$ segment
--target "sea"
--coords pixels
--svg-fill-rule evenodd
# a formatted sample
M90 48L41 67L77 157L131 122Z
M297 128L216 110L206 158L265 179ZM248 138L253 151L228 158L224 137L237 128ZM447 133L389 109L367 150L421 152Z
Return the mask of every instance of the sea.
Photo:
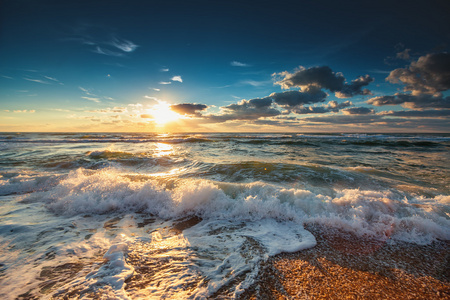
M0 299L235 299L256 282L261 265L270 257L278 254L301 251L315 246L317 237L305 228L313 223L393 244L400 242L427 245L439 240L450 240L450 134L327 134L263 133L0 133Z

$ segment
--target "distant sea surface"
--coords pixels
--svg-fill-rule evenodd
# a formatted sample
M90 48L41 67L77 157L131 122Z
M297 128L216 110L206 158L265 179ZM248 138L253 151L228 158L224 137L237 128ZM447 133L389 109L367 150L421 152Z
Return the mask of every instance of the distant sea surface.
M222 290L227 290L228 298L235 298L255 281L261 264L269 257L284 252L294 252L314 247L317 238L303 227L309 224L319 224L392 243L401 241L424 245L437 240L450 240L450 134L252 134L219 133L195 134L95 133L0 133L0 298L63 299L78 297L84 299L199 299L213 297Z

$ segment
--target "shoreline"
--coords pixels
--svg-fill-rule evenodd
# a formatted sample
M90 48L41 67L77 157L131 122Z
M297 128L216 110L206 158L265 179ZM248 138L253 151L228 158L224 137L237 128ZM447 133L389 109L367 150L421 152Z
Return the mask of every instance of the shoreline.
M384 242L364 237L359 237L352 233L317 225L309 225L304 227L313 233L317 240L317 246L294 253L283 253L270 258L261 266L258 277L258 281L240 295L239 299L393 299L450 299L450 241L436 241L429 245L419 245L408 243L388 240Z

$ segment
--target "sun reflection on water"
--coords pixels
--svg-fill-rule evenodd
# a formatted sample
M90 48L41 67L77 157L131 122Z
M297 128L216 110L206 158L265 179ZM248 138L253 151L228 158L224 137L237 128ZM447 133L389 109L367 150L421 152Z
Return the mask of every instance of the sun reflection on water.
M168 156L173 154L174 152L173 146L169 144L161 143L156 143L156 147L154 150L153 156L158 157Z

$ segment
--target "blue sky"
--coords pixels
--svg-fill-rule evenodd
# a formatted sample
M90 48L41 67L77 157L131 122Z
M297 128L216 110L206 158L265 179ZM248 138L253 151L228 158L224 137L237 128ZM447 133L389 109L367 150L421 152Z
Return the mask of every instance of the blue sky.
M448 132L450 110L450 58L448 53L450 38L448 19L450 7L447 1L262 1L46 1L4 0L0 7L0 131L262 131L325 132L333 131L356 132Z

